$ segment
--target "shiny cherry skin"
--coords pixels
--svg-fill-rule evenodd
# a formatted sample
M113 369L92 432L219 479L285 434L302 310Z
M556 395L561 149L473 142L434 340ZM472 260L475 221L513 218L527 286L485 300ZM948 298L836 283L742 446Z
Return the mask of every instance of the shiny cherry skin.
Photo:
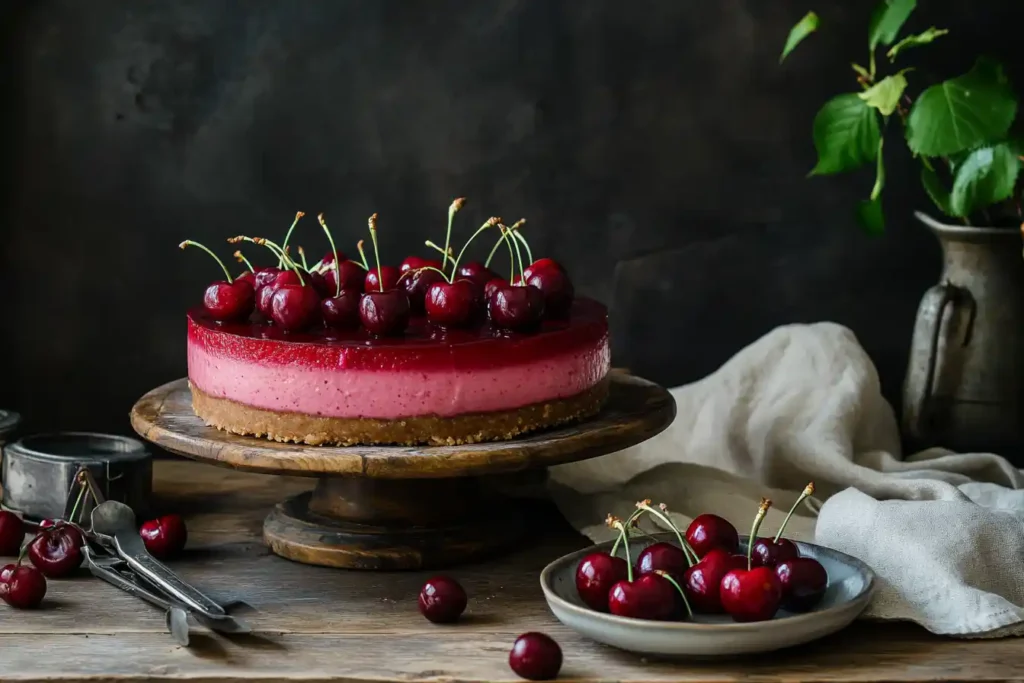
M575 291L572 283L565 271L551 267L547 267L536 271L526 277L526 283L537 288L543 293L545 301L545 316L549 318L563 318L568 314L574 299Z
M223 281L214 282L206 288L202 303L213 319L223 322L229 322L243 320L253 312L256 299L252 282L237 279L230 283Z
M687 542L700 558L707 554L710 550L717 547L732 553L738 552L739 546L739 536L737 530L730 522L719 516L711 514L702 514L695 518L687 529L685 537Z
M568 275L567 270L559 263L551 258L545 257L536 260L524 269L524 274L527 281L534 274L543 270L550 269L559 271Z
M85 539L80 530L75 526L69 524L63 520L45 519L40 522L39 526L40 530L53 528L59 526L65 527L65 532L71 535L79 548L85 545Z
M82 564L83 556L81 549L84 541L77 529L65 524L58 524L52 527L43 529L29 544L27 555L32 564L47 578L60 578L70 575Z
M719 548L713 548L697 563L685 571L681 584L686 592L692 609L700 613L715 614L725 611L721 602L720 589L722 578L733 569L746 569L746 558Z
M496 290L500 287L508 286L510 283L503 278L495 277L487 282L484 287L484 293L485 301L489 301L489 300Z
M21 609L30 609L38 607L45 596L47 586L45 577L39 570L34 567L26 565L7 565L0 572L0 599L13 607Z
M308 272L303 274L303 278L312 285L320 298L327 296L330 294L334 294L335 290L328 284L326 279L322 274L314 272Z
M333 251L328 251L318 264L325 270L331 268L335 262L335 256ZM347 257L344 252L338 251L338 260L343 261L347 260Z
M408 257L402 261L399 268L401 275L410 270L416 270L428 267L436 268L442 270L442 262L434 259L429 259L413 255Z
M279 271L272 281L259 289L256 301L256 308L268 318L272 318L272 303L273 295L280 286L289 285L300 285L299 276L292 270Z
M19 555L22 543L26 532L26 528L23 521L19 516L12 512L4 510L0 510L0 556L15 556Z
M618 582L626 580L628 573L628 566L625 560L619 557L614 557L605 552L595 552L584 557L576 568L575 583L580 599L592 609L603 612L609 612L608 598L611 588Z
M399 284L409 298L411 311L416 314L421 314L425 312L425 301L428 290L436 283L446 283L444 276L437 271L426 269L417 269L409 271L405 271L400 278Z
M783 561L794 559L800 555L796 544L786 538L780 538L777 542L770 538L760 538L755 541L751 551L752 566L765 566L773 568Z
M305 286L299 285L287 285L277 286L272 298L270 316L276 325L286 331L298 331L308 328L314 321L320 310L320 298L313 287L308 282Z
M657 570L663 571L681 583L684 575L689 566L685 552L679 547L667 542L658 542L644 549L638 557L635 570L637 574L642 575L651 573Z
M396 289L400 275L399 269L392 266L382 266L379 268L374 268L365 272L364 285L363 289L365 293L377 292L381 291L381 281L383 281L383 291Z
M325 280L328 286L328 291L337 291L337 284L340 274L341 285L341 289L354 289L362 292L367 272L359 263L343 259L339 267L336 269L332 267L324 273Z
M176 514L169 514L143 523L140 529L140 535L148 552L158 559L169 559L179 554L184 548L187 542L187 528L182 518Z
M749 622L770 620L776 613L782 602L782 584L771 567L755 567L751 570L741 569L734 569L725 574L720 585L720 595L723 609L738 622Z
M471 262L460 265L457 271L457 276L460 278L471 280L481 288L485 287L488 281L489 281L499 276L479 262Z
M325 326L332 329L349 330L358 328L361 324L360 311L360 300L362 296L360 291L352 289L343 290L338 295L325 298L320 302L322 316Z
M418 598L418 607L423 616L433 623L452 623L458 620L466 608L468 600L466 592L458 582L448 576L435 576L427 581L421 589Z
M255 269L255 288L258 290L267 285L272 283L282 271L276 267L262 267Z
M808 611L818 604L824 595L828 584L828 577L827 572L820 562L812 558L804 557L797 557L780 562L775 568L775 573L781 583L783 596L783 607L787 610L793 612L804 612Z
M521 635L517 638L509 654L509 667L520 677L529 680L550 680L556 678L560 670L563 659L561 648L554 640L545 634L534 632L529 632Z
M253 288L255 295L256 285L256 280L255 273L247 270L234 277L235 282L243 280L248 282Z
M472 320L479 302L479 293L477 287L470 281L463 278L452 283L444 282L435 282L427 291L424 303L425 312L429 321L436 324L448 327L462 327L468 325Z
M531 286L506 285L495 288L491 296L488 300L488 311L491 321L499 328L516 331L531 330L539 325L544 313L544 298L540 290Z
M362 295L360 302L360 316L363 326L372 334L380 336L394 336L402 334L406 328L410 314L410 309L408 297L404 291L396 289L383 292L369 292Z
M668 580L656 574L645 574L631 582L624 580L617 583L612 587L608 598L609 610L613 615L650 620L671 620L676 614L678 593Z

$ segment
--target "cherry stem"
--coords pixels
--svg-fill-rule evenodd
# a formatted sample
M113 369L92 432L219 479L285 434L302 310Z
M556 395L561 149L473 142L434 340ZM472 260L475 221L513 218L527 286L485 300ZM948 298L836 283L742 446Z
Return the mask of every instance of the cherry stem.
M500 247L504 240L504 237L499 237L496 241L489 254L484 264L486 268L489 268L492 260L497 251Z
M237 261L244 264L248 268L250 272L255 273L255 271L253 267L246 257L242 253L240 250L236 250L233 255Z
M446 268L447 263L449 259L449 252L451 232L454 216L462 207L466 203L466 198L457 198L451 204L448 211L448 218L445 244L443 252L443 256L442 271Z
M683 589L671 575L661 570L655 570L654 573L669 581L675 588L683 599L684 605L690 618L693 618L693 612Z
M364 250L364 240L359 240L357 244L357 249L361 259L361 264L365 270L369 271L369 267L367 259Z
M453 262L452 275L448 282L452 282L457 271L457 268L467 248L474 239L484 231L497 225L500 224L501 219L497 217L491 217L482 225L476 230L463 246L458 255Z
M281 250L284 252L288 245L291 235L300 219L305 215L303 211L298 211L295 216L294 220L286 234L285 238L281 246ZM278 267L280 268L283 262L283 259L279 259Z
M179 248L184 249L188 246L198 247L210 255L218 264L222 269L226 277L229 284L233 283L233 279L225 265L215 253L205 246L197 242L189 240L185 240L179 244Z
M441 270L432 266L424 266L414 269L410 269L400 275L397 282L401 282L406 277L414 273L418 273L425 270L428 270L440 273L445 280L445 281L451 283L447 274L446 274Z
M78 495L69 515L67 521L73 522L79 507L83 500L86 490L86 485L80 482Z
M499 229L503 240L508 248L510 256L510 266L509 283L511 284L515 277L515 254L511 243L514 241L508 236L508 229L504 226L499 224Z
M309 269L305 253L303 247L299 246L297 250L301 259L303 269L309 273Z
M644 510L637 509L627 518L625 523L627 527L631 526L636 518L644 514ZM618 547L621 540L621 536L616 539L611 550L609 554L614 557Z
M624 549L626 557L627 569L627 579L631 584L633 581L633 569L630 555L628 534L626 525L616 517L609 515L605 523L612 528L620 530L620 540L624 541Z
M340 296L341 287L340 272L340 266L338 256L338 252L331 234L325 221L323 213L319 213L317 217L318 221L325 233L332 250L334 257L333 267L336 271L336 296Z
M526 251L527 258L532 265L533 262L532 251L524 235L519 230L526 222L526 218L521 218L509 228L514 235L522 244Z
M515 246L515 252L519 262L520 278L520 283L525 287L525 275L522 256L519 246L519 241L513 238L509 240ZM513 231L506 229L511 234ZM513 274L513 280L514 278L514 272Z
M230 242L247 241L268 248L274 254L279 256L279 263L284 264L290 264L289 268L295 271L301 286L305 286L305 282L297 265L287 255L281 248L272 242L263 238L253 238L245 236L239 236L227 240Z
M688 566L692 566L695 562L699 561L695 552L684 539L682 534L679 529L666 514L651 507L648 500L637 503L637 508L646 511L669 526L676 536L681 548L686 556Z
M814 482L809 482L792 506L779 529L772 542L778 542L782 535L790 519L799 505L808 497L814 493Z
M383 285L383 279L376 232L377 213L375 213L368 218L368 225L374 250L374 254L377 267L377 275L379 290L382 294L384 292Z
M757 537L757 532L768 510L772 503L769 499L762 498L756 515L755 516L748 541L748 546L746 555L747 559L747 569L749 572L752 568L752 549Z

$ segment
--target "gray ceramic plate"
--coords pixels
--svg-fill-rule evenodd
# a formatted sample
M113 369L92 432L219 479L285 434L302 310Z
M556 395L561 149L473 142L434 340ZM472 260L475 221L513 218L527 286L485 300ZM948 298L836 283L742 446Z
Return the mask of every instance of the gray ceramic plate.
M592 611L579 599L575 586L575 571L580 559L597 549L609 549L612 543L605 543L567 555L551 563L542 571L540 582L550 609L561 622L585 636L602 643L633 652L669 656L727 656L770 651L808 642L836 632L850 624L869 605L875 586L875 574L862 562L838 551L807 543L798 543L801 555L814 558L823 564L829 576L829 584L824 598L814 611L802 615L781 611L770 622L736 623L726 616L697 615L692 622L664 622L635 619ZM630 546L633 559L649 543L636 539ZM674 536L667 535L658 539L675 542Z

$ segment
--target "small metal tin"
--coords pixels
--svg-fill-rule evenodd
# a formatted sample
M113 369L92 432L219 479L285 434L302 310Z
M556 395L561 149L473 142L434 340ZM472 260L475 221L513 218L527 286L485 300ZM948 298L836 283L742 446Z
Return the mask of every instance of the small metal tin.
M123 436L81 432L67 432L26 436L4 446L4 456L2 460L3 507L20 513L31 521L62 517L72 489L77 493L76 475L82 466L89 470L106 499L118 501L130 506L138 515L144 515L152 493L152 465L151 456L142 442ZM89 497L81 508L82 518L87 519L94 505Z
M21 417L18 413L11 411L0 409L0 448L4 444L20 425Z

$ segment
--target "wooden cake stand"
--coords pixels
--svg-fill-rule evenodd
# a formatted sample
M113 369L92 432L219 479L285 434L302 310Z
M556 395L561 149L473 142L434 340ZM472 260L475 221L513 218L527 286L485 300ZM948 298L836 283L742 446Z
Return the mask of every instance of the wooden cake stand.
M413 569L443 566L480 558L514 545L526 530L519 508L493 491L503 475L597 457L640 443L663 431L675 417L675 402L667 391L656 384L619 372L613 372L608 403L596 417L581 423L508 441L444 447L314 447L235 435L207 426L193 413L187 380L183 379L162 386L141 397L131 412L132 427L144 438L168 451L213 464L255 472L317 477L315 489L278 504L264 521L264 540L275 554L304 563L335 567L376 570Z

